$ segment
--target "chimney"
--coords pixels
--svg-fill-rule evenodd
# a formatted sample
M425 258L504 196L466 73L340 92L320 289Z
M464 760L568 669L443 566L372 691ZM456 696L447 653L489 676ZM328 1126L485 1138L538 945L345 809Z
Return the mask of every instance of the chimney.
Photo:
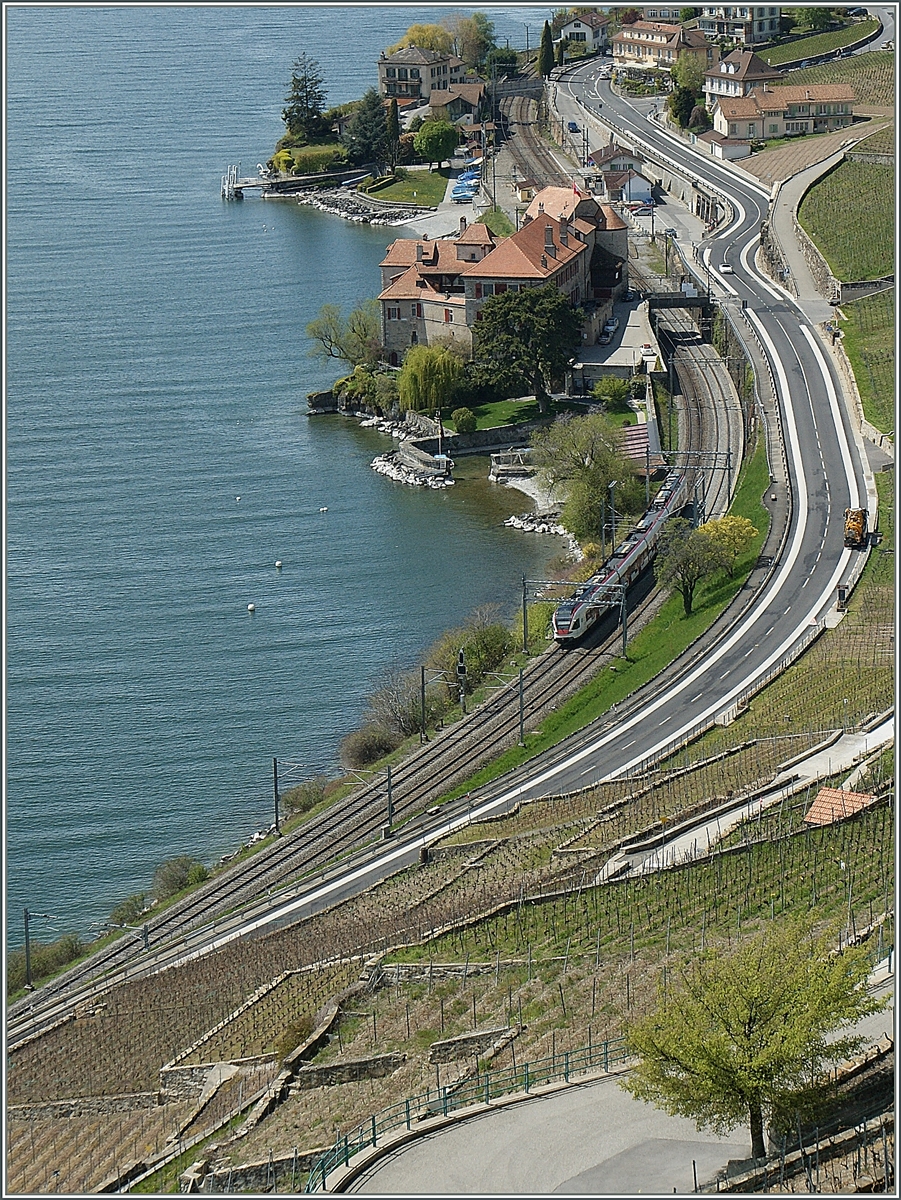
M421 242L417 242L416 249L416 263L423 263L423 247Z
M543 214L544 212L544 203L540 201L539 202L538 207L538 211L539 215Z
M555 247L553 237L553 227L550 225L546 225L544 229L545 238L544 245L545 253L555 258Z
M559 238L561 243L564 247L568 247L568 222L565 216L561 218L560 225Z
M467 227L467 220L465 216L461 216L460 221L460 232L461 234L465 232Z
M541 265L542 269L547 270L548 268L548 261L546 255L541 255Z

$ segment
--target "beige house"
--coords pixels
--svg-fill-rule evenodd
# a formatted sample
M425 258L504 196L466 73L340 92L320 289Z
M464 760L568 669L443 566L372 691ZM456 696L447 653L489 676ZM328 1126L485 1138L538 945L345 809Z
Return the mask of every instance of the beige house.
M604 49L609 45L607 31L610 19L607 15L596 11L583 11L566 21L560 28L555 41L565 39L586 47L587 50L596 52Z
M706 71L719 61L719 48L709 42L700 31L677 24L637 21L625 27L612 38L614 64L618 67L637 67L670 69L681 57L688 56L695 57Z
M446 90L453 84L466 82L466 71L462 60L452 55L447 55L410 45L389 55L382 53L378 61L379 92L383 97L409 101L428 102L433 90Z
M714 131L727 138L740 141L764 140L837 130L852 125L855 93L847 84L823 84L754 89L748 96L734 99L719 98L713 115Z

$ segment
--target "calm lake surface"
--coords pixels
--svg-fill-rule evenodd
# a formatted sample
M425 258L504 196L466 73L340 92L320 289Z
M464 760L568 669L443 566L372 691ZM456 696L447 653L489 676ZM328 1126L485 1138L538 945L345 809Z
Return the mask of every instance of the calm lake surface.
M293 61L304 50L319 61L330 105L357 97L376 80L375 59L418 17L414 8L241 7L6 8L8 310L6 423L7 883L9 944L22 943L21 907L59 917L32 930L39 939L72 928L86 934L123 896L148 888L155 865L176 853L196 854L209 864L271 819L271 758L298 765L297 777L337 771L337 743L358 722L368 693L388 666L412 666L428 643L483 602L515 608L522 573L537 575L560 543L502 528L503 517L530 507L525 498L476 478L441 493L407 489L371 472L368 463L390 443L340 418L306 418L306 396L339 374L309 358L305 326L327 300L348 308L379 290L378 263L395 232L353 224L289 202L221 202L219 180L229 162L253 174L283 131L280 115ZM548 8L480 8L494 20L501 43L536 45Z

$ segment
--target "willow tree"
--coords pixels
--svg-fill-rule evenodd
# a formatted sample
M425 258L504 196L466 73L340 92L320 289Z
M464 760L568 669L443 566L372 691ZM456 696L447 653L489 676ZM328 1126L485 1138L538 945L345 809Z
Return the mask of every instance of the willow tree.
M401 408L419 411L434 411L446 406L456 395L464 376L464 365L458 354L443 346L414 346L408 351L398 377L398 394Z

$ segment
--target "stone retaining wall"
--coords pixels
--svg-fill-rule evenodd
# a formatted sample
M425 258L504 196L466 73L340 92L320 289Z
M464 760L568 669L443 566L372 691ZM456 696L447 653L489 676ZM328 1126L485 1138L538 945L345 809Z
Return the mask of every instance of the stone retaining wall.
M290 1085L291 1091L302 1091L367 1079L381 1078L392 1074L400 1068L408 1057L402 1053L390 1053L353 1060L347 1060L319 1066L310 1065L302 1067L296 1071Z
M165 1102L158 1091L108 1096L93 1096L64 1099L38 1103L9 1106L6 1110L8 1120L55 1119L101 1115L131 1110L157 1107Z
M488 1050L498 1041L512 1035L515 1031L510 1027L498 1027L488 1030L483 1030L432 1043L429 1056L430 1063L434 1064L450 1062L479 1055Z
M264 1193L272 1191L296 1191L297 1176L310 1170L320 1158L333 1147L329 1146L301 1153L297 1151L262 1161L243 1164L237 1167L210 1171L208 1160L202 1159L197 1162L179 1178L179 1190L182 1194L195 1193L199 1191L219 1193Z

